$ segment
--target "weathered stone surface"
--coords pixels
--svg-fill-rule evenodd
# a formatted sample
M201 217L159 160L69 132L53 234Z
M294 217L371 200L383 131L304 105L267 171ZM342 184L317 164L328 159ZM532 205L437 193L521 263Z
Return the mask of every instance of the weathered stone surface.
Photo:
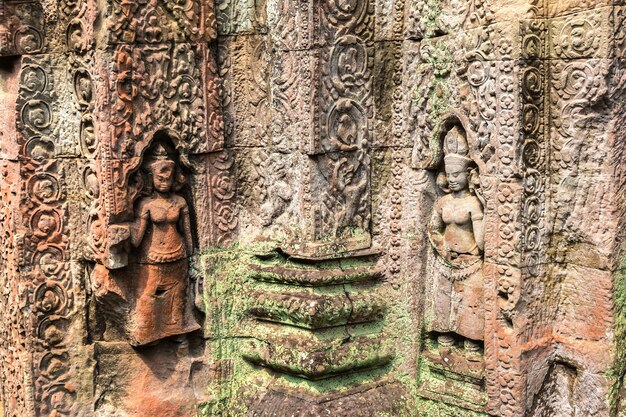
M621 0L340 0L316 1L266 0L0 0L0 417L399 416L586 416L626 416L626 291L624 269L626 145L626 7Z

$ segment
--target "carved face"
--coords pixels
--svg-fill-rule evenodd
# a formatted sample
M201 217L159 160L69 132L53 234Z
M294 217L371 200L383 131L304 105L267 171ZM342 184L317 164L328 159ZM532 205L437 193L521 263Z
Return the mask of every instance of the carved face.
M174 164L162 163L164 164L158 164L153 167L153 180L154 188L158 191L164 193L168 193L171 189L173 184L174 174Z
M468 180L468 174L467 170L463 169L453 168L447 168L446 171L446 176L448 181L448 185L451 191L460 191L467 188L469 183Z

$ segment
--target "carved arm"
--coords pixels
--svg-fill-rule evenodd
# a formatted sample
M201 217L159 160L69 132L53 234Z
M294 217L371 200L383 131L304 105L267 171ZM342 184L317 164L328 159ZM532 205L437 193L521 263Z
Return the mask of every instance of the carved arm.
M471 215L474 237L477 245L481 252L485 251L484 250L484 216L482 211L479 207L476 212L472 212Z
M130 223L131 239L131 243L133 247L138 247L141 243L145 234L148 224L149 212L144 204L140 204L138 211L138 215L134 222Z
M191 255L193 252L193 244L191 226L189 211L187 204L185 204L181 210L181 219L180 219L185 241L187 255Z
M436 204L431 217L428 230L429 239L439 254L444 257L447 257L448 253L445 247L443 233L445 229L445 224L443 221L441 213L441 208L439 204Z

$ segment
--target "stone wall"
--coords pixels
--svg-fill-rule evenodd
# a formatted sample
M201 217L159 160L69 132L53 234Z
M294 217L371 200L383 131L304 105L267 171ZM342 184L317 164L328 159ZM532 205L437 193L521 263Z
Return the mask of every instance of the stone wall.
M624 205L624 6L621 1L483 0L217 0L63 0L0 0L0 173L2 268L0 274L0 408L6 417L77 416L523 416L617 416L623 413L626 319L622 245Z

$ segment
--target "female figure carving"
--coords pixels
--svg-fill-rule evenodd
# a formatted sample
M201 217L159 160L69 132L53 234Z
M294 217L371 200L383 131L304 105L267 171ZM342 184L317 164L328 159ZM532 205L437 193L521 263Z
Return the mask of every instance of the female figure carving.
M192 254L193 248L189 210L187 203L183 197L175 193L183 185L184 177L162 144L157 143L144 166L149 178L148 194L139 200L136 210L136 219L131 226L131 242L133 247L138 248L138 278L133 335L134 345L145 345L166 337L184 334L200 328L193 315L188 294L189 281L187 256Z
M478 351L480 341L484 340L484 321L482 259L484 248L483 205L480 194L472 187L475 183L477 171L472 169L473 161L467 156L468 148L464 131L455 125L444 137L444 164L445 174L440 174L437 182L445 193L436 201L429 229L429 238L435 250L434 268L430 268L434 275L435 285L434 301L435 307L432 330L438 333L440 343L447 344L453 343L451 333L460 336L467 351Z

